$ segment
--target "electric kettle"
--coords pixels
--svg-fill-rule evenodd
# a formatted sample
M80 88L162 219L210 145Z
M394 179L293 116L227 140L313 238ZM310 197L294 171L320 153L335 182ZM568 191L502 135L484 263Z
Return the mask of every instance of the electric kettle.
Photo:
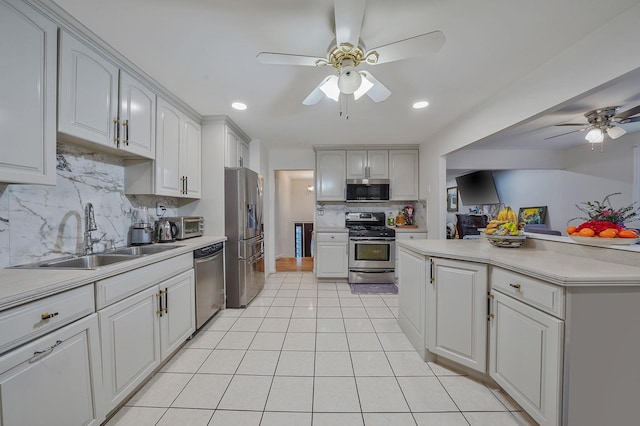
M156 229L155 233L156 237L156 241L159 243L170 242L174 242L177 232L177 228L176 224L166 219L159 219L156 223Z

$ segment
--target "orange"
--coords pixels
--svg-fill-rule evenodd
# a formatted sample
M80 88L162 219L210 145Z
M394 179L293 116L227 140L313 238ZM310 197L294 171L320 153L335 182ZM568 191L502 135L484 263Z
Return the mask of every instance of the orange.
M588 237L592 237L595 235L595 231L593 229L589 228L582 228L578 233L579 236Z
M636 238L639 236L638 235L635 231L626 229L619 231L618 236L618 237L623 238Z
M575 226L570 226L566 228L566 232L569 236L570 235L577 231L577 227Z
M600 236L598 237L607 238L615 238L617 234L617 230L611 228L601 231L598 235Z

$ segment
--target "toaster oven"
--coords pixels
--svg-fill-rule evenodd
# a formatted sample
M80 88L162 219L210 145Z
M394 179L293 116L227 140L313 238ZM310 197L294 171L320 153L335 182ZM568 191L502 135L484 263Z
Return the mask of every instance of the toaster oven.
M200 216L180 216L178 217L167 217L168 220L176 225L176 231L175 240L182 240L194 237L198 237L204 235L204 218Z

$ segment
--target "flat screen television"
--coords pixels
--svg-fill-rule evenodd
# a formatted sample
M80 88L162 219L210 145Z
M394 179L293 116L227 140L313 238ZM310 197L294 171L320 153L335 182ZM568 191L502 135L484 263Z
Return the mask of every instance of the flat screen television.
M461 203L468 206L473 205L481 205L500 204L500 202L493 177L492 171L488 170L481 170L462 176L456 177L456 180Z

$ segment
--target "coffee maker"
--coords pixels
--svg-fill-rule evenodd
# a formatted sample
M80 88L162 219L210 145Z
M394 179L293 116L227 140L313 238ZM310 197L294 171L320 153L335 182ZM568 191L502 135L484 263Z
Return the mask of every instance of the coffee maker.
M151 221L150 221L147 207L144 207L134 210L134 222L130 229L130 245L144 245L153 243L154 230Z

